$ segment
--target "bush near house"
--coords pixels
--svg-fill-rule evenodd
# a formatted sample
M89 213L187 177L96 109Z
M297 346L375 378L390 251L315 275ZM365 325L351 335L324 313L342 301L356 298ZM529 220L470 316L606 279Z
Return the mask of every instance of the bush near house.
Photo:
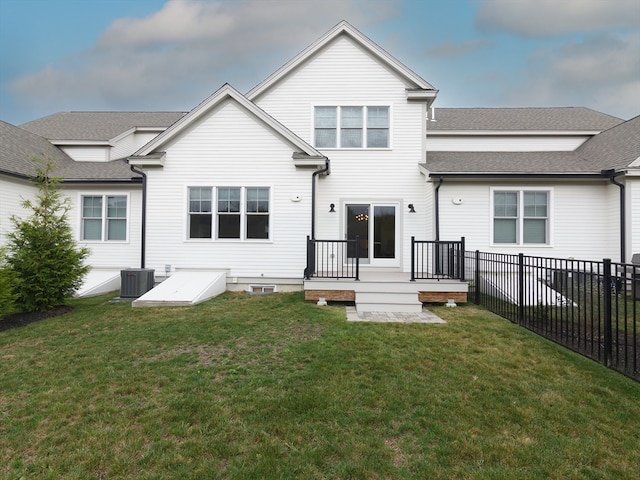
M55 166L51 159L36 159L36 175L33 180L38 188L38 194L35 201L25 200L22 205L32 213L28 218L11 217L15 230L8 234L8 241L6 261L12 275L11 288L17 308L26 312L45 311L62 304L70 297L80 285L89 268L84 262L89 253L88 248L81 248L76 245L68 220L69 203L59 191L59 180L51 175Z
M13 274L12 270L7 266L5 258L6 253L0 249L0 317L7 314L12 310L15 298L14 294L11 287Z

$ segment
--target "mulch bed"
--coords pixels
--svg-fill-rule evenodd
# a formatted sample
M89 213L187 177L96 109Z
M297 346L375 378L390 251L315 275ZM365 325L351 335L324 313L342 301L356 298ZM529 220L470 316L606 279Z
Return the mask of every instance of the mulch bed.
M41 320L62 315L67 313L73 310L73 307L69 306L60 306L51 310L43 312L19 313L10 314L0 318L0 331L8 330L13 328L22 327Z

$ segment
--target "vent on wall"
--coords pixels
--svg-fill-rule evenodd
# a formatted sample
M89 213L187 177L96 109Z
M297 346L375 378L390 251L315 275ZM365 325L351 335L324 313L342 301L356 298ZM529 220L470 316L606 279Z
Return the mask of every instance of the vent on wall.
M121 287L120 298L138 298L153 288L154 284L154 269L128 269L121 271Z
M275 292L275 285L251 285L249 288L249 293L256 294L270 294Z

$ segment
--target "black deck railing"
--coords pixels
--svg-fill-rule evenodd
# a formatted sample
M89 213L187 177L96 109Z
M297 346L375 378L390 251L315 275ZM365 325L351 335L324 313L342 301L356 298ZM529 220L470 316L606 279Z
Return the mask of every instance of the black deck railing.
M470 281L469 298L493 312L568 348L595 360L640 382L640 266L612 262L607 259L600 261L591 261L490 253L476 251L466 253L466 278Z
M465 271L465 257L464 253L465 249L465 240L463 236L460 241L427 241L415 240L415 237L411 237L411 280L422 279L442 279L446 278L463 280Z
M360 254L360 240L359 236L351 240L323 240L313 239L307 236L307 264L304 274L305 279L309 279L313 277L318 278L352 279L359 280Z
M307 237L307 263L304 274L305 279L318 278L351 279L360 280L360 266L361 254L366 251L361 248L360 236L350 240L320 240ZM411 237L411 281L418 279L442 279L446 278L463 280L465 271L464 254L464 237L459 241L421 241Z

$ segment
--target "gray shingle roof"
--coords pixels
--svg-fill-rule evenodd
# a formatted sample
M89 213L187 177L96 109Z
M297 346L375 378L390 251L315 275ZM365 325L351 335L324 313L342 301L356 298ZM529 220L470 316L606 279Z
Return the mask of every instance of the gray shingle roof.
M458 131L484 131L489 130L524 131L604 131L624 121L620 119L587 108L579 107L551 107L547 108L435 108L435 121L427 122L427 131L453 130Z
M0 120L0 173L23 177L31 177L35 175L35 165L32 159L49 157L56 163L55 175L61 177L66 181L128 181L139 176L132 172L127 164L121 160L106 162L77 162L72 159L61 150L42 137Z
M626 167L640 157L640 115L591 138L577 149L575 152L581 156L608 168L621 169Z
M159 127L166 128L174 123L186 113L184 112L60 112L20 125L25 129L50 140L107 141L135 127Z
M438 152L427 152L425 167L433 174L522 174L561 174L584 173L599 173L601 168L595 169L592 163L579 156L574 152L476 152Z
M543 175L556 174L599 174L602 170L624 168L640 157L640 115L594 136L574 151L538 152L457 152L453 151L443 152L437 151L427 152L425 168L433 174L539 174Z

